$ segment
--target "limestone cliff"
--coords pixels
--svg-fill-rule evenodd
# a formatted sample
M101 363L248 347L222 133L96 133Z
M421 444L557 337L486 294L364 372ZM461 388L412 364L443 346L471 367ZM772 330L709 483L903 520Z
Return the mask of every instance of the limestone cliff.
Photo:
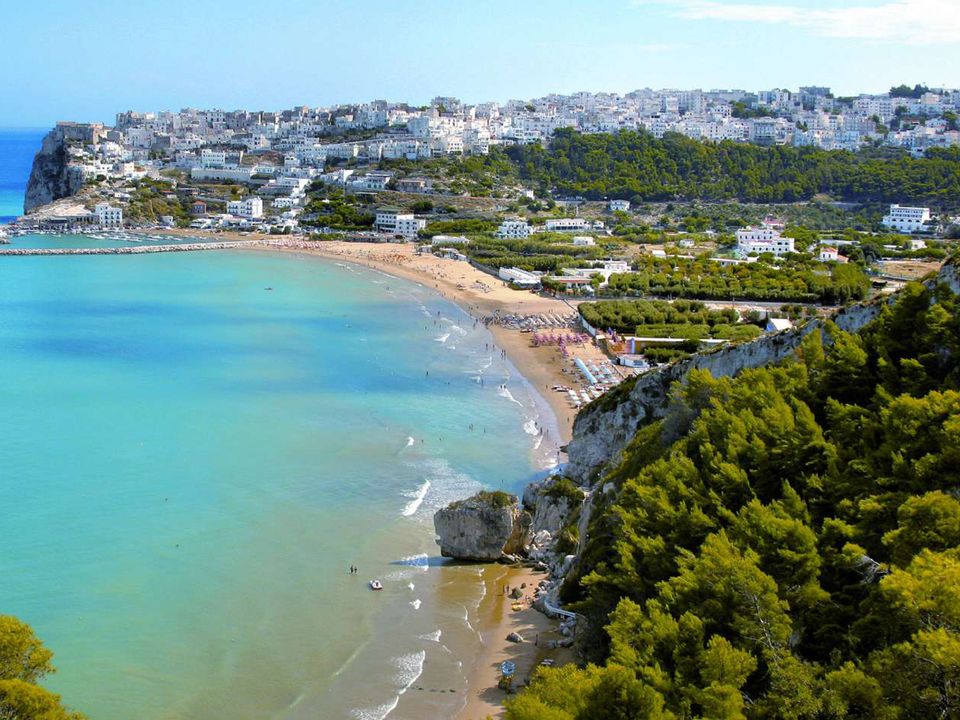
M62 198L69 197L77 193L83 185L83 178L79 167L72 165L70 161L71 155L63 130L58 126L51 130L43 139L40 151L35 155L24 199L24 209L27 214L41 206Z
M807 334L824 329L825 321L818 319L787 331L761 337L753 341L723 347L715 351L697 354L683 360L651 371L624 385L581 410L575 420L572 439L568 446L570 462L565 472L582 485L590 485L603 467L610 467L617 463L623 450L642 426L653 420L663 417L667 409L668 393L674 382L683 380L692 369L707 369L714 377L733 376L744 370L779 362L793 355ZM831 319L842 331L856 332L876 317L886 302L893 302L894 295L884 299L852 305L837 312ZM945 265L938 275L927 281L928 285L944 283L956 293L960 288L960 275L955 264L951 262Z
M434 514L434 524L442 556L463 560L480 561L495 561L506 555L514 555L522 552L527 543L530 524L530 515L521 509L516 496L495 492L482 492L470 498L452 503Z

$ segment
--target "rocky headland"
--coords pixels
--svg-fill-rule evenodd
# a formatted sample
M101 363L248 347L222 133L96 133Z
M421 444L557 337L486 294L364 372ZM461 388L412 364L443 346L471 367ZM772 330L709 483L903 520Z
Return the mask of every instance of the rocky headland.
M68 139L69 131L67 126L57 125L43 139L40 151L35 155L24 199L24 209L27 214L40 207L61 199L73 196L83 187L83 175L81 169L72 162L73 150Z

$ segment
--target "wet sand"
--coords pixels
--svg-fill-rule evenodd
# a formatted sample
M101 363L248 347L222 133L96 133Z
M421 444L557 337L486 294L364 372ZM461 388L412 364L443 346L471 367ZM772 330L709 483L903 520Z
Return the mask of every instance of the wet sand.
M501 663L509 659L517 665L513 688L523 686L542 659L553 658L557 665L572 661L573 655L569 649L546 649L545 642L550 639L556 640L562 637L558 631L558 623L533 608L528 604L538 583L547 577L546 573L526 568L492 565L485 568L484 575L487 592L478 610L481 647L472 670L468 670L468 688L465 706L455 718L459 720L483 720L488 717L503 718L503 702L509 695L498 687ZM516 601L504 594L504 587L514 588L526 584L522 591L525 597L520 602L522 609L518 611L511 609ZM522 643L508 642L506 636L515 631L525 639Z

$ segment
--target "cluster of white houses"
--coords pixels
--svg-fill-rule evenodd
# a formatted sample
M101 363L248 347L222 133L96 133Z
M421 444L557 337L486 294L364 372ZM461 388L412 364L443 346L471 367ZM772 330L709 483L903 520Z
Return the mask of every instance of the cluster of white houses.
M546 142L557 129L572 128L589 134L643 129L658 137L672 131L695 139L855 150L866 143L885 143L921 153L930 148L960 145L956 114L960 109L960 90L936 89L904 96L885 94L836 99L827 87L810 87L797 90L715 90L643 89L624 94L580 92L567 95L552 94L529 100L467 104L454 97L435 97L426 108L381 100L319 108L299 106L283 111L203 110L189 108L174 112L126 112L118 114L113 128L98 124L59 123L57 128L72 141L71 162L84 180L104 177L132 179L156 174L162 168L179 167L198 181L252 182L259 179L312 178L320 174L329 160L377 162L394 159L420 159L449 154L486 154L493 145ZM242 152L259 154L269 150L279 161L242 163ZM369 177L362 181L375 190L383 178ZM356 140L345 139L358 131L374 136ZM611 210L628 210L623 201L613 201Z
M582 233L589 232L605 232L605 224L599 220L590 220L578 217L571 218L559 218L547 219L542 226L531 225L526 220L516 219L509 219L501 222L496 233L497 237L503 239L525 239L538 232Z

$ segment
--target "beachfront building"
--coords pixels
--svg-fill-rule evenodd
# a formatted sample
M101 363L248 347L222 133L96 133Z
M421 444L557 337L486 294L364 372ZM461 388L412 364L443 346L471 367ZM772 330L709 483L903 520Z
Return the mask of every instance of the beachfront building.
M901 232L919 232L926 229L926 225L931 219L929 208L903 206L894 204L890 206L888 214L881 221L884 226Z
M107 203L98 203L95 207L94 213L98 224L102 227L107 228L115 228L122 227L123 223L123 213L121 208L112 206Z
M794 239L782 236L778 230L768 224L760 227L749 227L738 230L736 234L737 242L737 250L740 255L771 253L776 257L780 257L786 254L795 252Z
M227 212L231 215L249 220L263 217L263 204L262 199L256 196L252 196L241 200L231 201L227 203Z
M374 231L402 236L406 238L415 238L419 231L425 229L427 224L426 220L417 218L412 214L403 212L396 208L381 208L376 213L374 225Z
M498 275L501 279L520 287L529 288L535 288L540 286L541 282L540 277L533 273L514 267L510 268L502 267L498 270Z
M624 212L629 211L630 207L630 201L624 200L615 199L608 202L608 207L611 212L618 212L616 211Z
M495 236L502 239L524 239L529 237L532 231L531 226L524 220L505 220L500 225Z

